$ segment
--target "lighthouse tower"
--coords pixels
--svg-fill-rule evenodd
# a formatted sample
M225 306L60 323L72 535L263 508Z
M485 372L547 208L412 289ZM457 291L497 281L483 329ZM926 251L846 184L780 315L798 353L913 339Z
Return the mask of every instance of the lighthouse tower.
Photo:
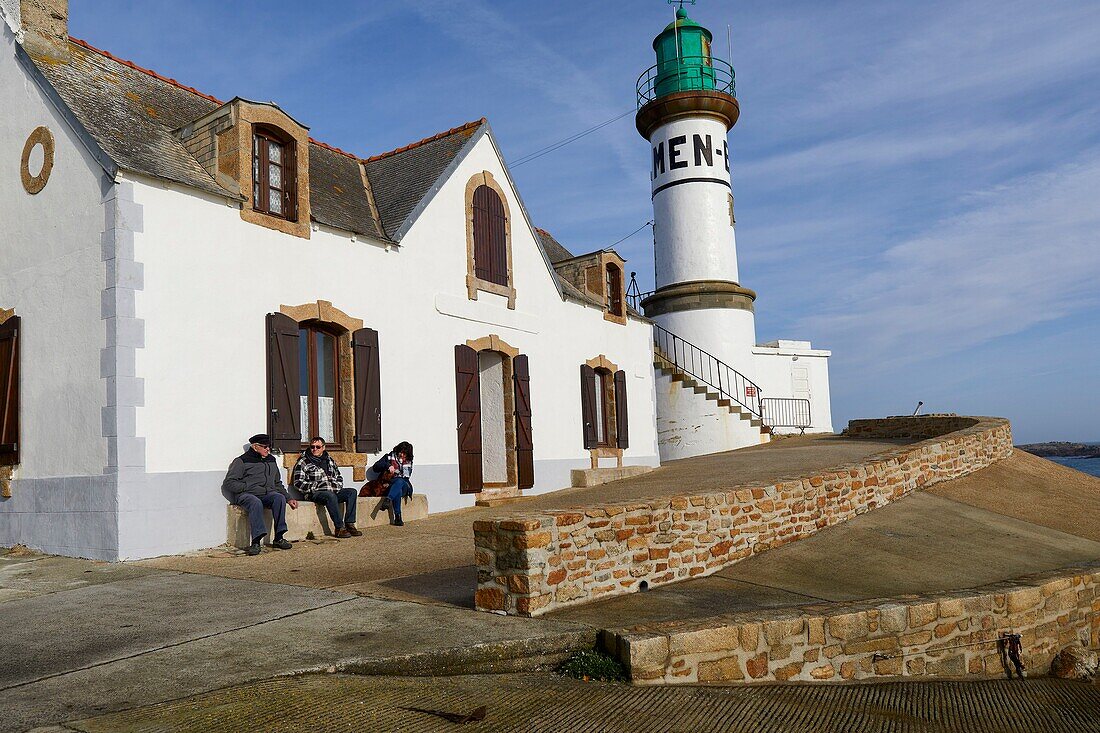
M741 285L737 266L734 212L727 133L737 122L740 110L735 94L733 68L727 63L711 56L711 32L689 18L681 6L674 20L653 41L658 63L642 75L638 84L637 130L651 145L651 190L654 213L655 292L642 302L645 314L663 328L741 372L750 367L755 340L754 301L757 294Z
M674 19L652 42L658 60L638 81L637 129L651 147L651 191L654 214L655 290L640 302L646 316L654 321L658 443L662 461L739 448L767 441L774 432L831 432L827 351L813 349L808 341L756 342L754 307L755 292L743 286L738 271L735 240L735 221L727 135L740 117L731 65L711 55L712 33L689 18L682 6Z

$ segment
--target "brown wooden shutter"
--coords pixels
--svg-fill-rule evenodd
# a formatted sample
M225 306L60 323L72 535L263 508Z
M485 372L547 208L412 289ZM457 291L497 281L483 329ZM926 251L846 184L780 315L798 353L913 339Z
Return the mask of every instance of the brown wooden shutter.
M15 465L19 463L19 388L20 346L19 341L20 317L12 316L0 326L0 465Z
M381 451L380 379L378 347L378 332L372 329L364 328L353 332L352 337L355 390L355 450L363 454Z
M530 381L528 356L520 354L513 359L513 371L515 402L515 418L518 484L519 489L532 488L534 483L533 446L531 424Z
M299 324L282 313L272 313L267 315L267 345L268 433L272 441L273 446L282 450L298 452L301 448L302 438L300 426Z
M497 284L507 286L508 282L507 262L506 219L503 203L495 191L490 190L489 210L490 238L489 246L490 252L490 281Z
M475 190L473 201L473 210L474 220L473 227L474 245L475 277L484 280L490 280L491 274L491 250L490 245L491 235L490 198L496 194L487 186L482 185Z
M461 493L476 493L481 491L483 482L482 464L481 412L478 353L473 349L464 345L456 345L455 351L457 421L459 480Z
M293 142L287 142L284 147L285 153L284 157L283 178L284 200L284 211L287 219L291 221L298 221L298 186L297 145Z
M618 448L625 449L629 447L627 398L626 378L625 371L621 370L614 373L614 394L616 413L616 439Z
M598 436L595 420L598 419L594 379L595 379L595 369L586 365L581 365L580 369L581 381L581 397L583 440L585 450L597 448Z

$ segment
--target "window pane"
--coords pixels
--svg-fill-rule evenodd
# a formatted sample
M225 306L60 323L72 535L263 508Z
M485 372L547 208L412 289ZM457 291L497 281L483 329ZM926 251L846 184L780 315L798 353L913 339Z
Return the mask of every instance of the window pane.
M304 328L299 330L299 362L300 406L300 430L303 441L308 440L311 433L309 429L309 401L308 392L310 380L309 378L308 353L310 332Z
M595 416L597 438L597 442L602 444L606 442L605 429L605 399L602 376L597 372L594 376L594 387L596 399L596 412Z
M282 167L271 163L268 168L269 174L269 185L273 188L282 188Z
M270 162L275 163L282 163L282 156L283 146L277 143L268 140L268 157Z
M268 191L269 212L276 214L283 214L282 192L276 189L272 189Z
M335 409L335 399L327 397L318 397L318 435L324 439L327 443L335 443L335 421L334 417Z
M318 375L317 373L318 397L334 398L336 394L336 366L334 360L335 337L327 333L315 332Z

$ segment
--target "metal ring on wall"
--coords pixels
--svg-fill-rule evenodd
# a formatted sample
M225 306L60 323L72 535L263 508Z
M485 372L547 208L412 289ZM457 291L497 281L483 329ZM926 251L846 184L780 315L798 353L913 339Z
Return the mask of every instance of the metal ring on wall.
M44 126L40 126L33 131L28 138L23 148L21 164L21 176L23 186L28 193L34 195L43 190L47 183L51 173L54 162L55 144L54 138L49 129ZM37 175L32 175L30 171L30 157L35 145L41 145L43 150L43 160L41 169Z

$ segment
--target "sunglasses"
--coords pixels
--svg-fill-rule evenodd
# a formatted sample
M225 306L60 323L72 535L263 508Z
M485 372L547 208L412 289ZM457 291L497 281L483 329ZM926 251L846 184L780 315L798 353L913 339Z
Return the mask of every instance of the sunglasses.
M325 446L312 445L309 447L313 450L324 450Z

